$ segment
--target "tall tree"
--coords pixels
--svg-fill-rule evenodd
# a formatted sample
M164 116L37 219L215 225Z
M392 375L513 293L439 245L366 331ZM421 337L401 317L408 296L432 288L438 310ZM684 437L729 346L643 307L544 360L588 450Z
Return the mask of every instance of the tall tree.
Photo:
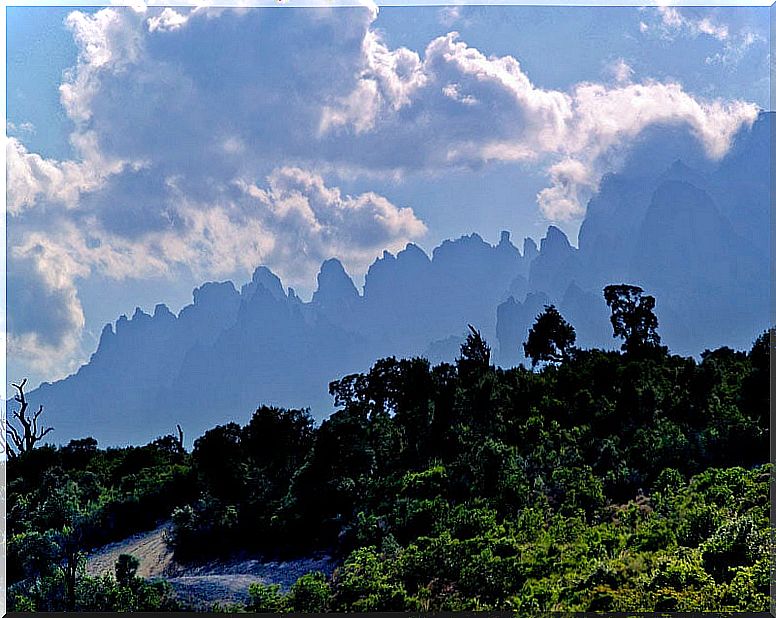
M657 351L661 349L660 343L661 339L657 332L658 320L654 312L655 300L653 296L643 294L644 290L640 287L626 284L605 286L604 295L607 304L611 310L611 315L610 319L613 327L613 336L623 339L622 350L630 354L639 355L652 351Z
M563 318L554 305L545 305L544 311L538 315L534 324L530 330L527 340L523 345L526 357L530 358L533 366L540 362L558 362L566 360L576 340L575 328Z

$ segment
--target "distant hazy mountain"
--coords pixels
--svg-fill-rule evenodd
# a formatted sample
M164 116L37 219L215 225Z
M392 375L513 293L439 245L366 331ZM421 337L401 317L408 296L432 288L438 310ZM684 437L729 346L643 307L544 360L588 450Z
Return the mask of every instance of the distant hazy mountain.
M193 303L175 315L159 304L151 316L139 310L105 327L96 352L76 374L53 384L44 384L28 395L32 405L46 404L47 423L54 426L56 442L91 434L104 444L139 443L171 431L180 422L191 439L217 423L245 419L261 403L311 408L319 419L332 411L327 383L348 373L365 370L380 356L424 355L434 362L453 360L470 324L477 325L494 348L494 360L507 367L523 361L522 342L543 304L554 303L577 330L580 346L614 346L601 288L610 283L637 283L656 297L661 336L674 352L694 354L722 344L745 349L767 324L769 304L769 185L770 115L762 115L751 130L743 133L728 156L716 165L709 164L685 135L672 130L648 137L620 173L607 176L589 204L576 249L558 228L550 226L540 245L527 238L520 252L506 231L494 247L475 234L442 243L430 256L412 243L395 256L387 252L370 266L361 293L336 258L322 264L312 301L303 302L268 269L260 266L239 292L231 282L207 283L193 291Z
M606 176L589 206L579 234L578 250L570 246L561 232L551 227L542 243L540 254L530 265L528 298L522 303L514 299L499 308L499 359L509 362L518 357L515 334L526 333L533 320L520 306L535 303L531 294L542 293L577 327L580 345L613 345L601 291L606 284L623 282L639 284L656 297L661 336L674 352L695 355L708 348L724 345L746 349L758 331L767 328L769 310L770 172L770 135L772 114L763 114L750 130L740 135L732 151L715 168L693 169L679 159L661 170L648 167L650 160L664 158L671 148L665 145L660 154L648 147L619 174ZM699 159L682 143L681 148L690 159Z

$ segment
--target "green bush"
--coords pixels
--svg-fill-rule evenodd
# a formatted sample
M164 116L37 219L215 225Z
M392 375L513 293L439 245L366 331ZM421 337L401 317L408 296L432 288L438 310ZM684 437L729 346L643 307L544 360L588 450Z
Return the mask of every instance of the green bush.
M328 610L331 603L331 589L326 577L323 573L317 572L306 574L299 578L291 588L289 595L289 600L291 608L296 612L311 613L320 613Z

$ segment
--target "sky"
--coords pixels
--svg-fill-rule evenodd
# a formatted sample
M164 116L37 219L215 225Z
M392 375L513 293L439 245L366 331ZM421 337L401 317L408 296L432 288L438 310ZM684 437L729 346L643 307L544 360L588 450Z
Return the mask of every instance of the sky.
M31 385L64 377L90 358L104 324L164 301L175 312L191 301L192 288L208 280L246 281L256 266L267 265L304 298L310 297L321 261L337 256L359 286L370 263L385 250L396 252L412 241L429 252L443 240L475 232L494 244L506 229L520 248L525 235L540 240L550 223L561 227L574 243L587 203L604 173L614 172L649 127L686 125L712 161L724 156L735 133L769 105L769 8L438 6L214 9L206 7L150 8L139 2L131 8L7 7L7 203L8 377L28 377Z

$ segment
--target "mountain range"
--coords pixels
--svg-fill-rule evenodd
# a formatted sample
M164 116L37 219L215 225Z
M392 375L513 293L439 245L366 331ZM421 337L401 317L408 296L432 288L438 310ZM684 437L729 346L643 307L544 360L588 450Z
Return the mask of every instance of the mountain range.
M718 163L707 162L694 138L675 128L645 136L618 172L604 177L588 206L575 248L561 230L551 225L538 245L527 237L519 249L505 230L495 247L474 234L443 242L429 255L412 243L395 255L385 252L369 269L360 291L337 259L322 263L312 299L305 303L269 269L261 265L239 290L232 282L207 282L193 291L193 301L176 315L160 303L150 315L140 310L104 327L96 352L76 373L55 383L45 383L27 395L32 407L42 402L56 442L92 435L103 445L145 442L180 425L194 438L213 425L231 420L245 421L259 404L310 408L319 420L334 410L327 383L346 374L366 370L374 360L386 356L425 356L432 362L453 361L471 323L481 330L494 349L493 360L502 367L524 362L522 344L535 317L546 304L553 303L576 328L579 346L615 347L601 290L609 283L634 283L656 297L661 336L674 353L697 355L705 349L724 345L745 349L769 323L770 151L771 114L762 114L752 127L739 134L731 151Z

